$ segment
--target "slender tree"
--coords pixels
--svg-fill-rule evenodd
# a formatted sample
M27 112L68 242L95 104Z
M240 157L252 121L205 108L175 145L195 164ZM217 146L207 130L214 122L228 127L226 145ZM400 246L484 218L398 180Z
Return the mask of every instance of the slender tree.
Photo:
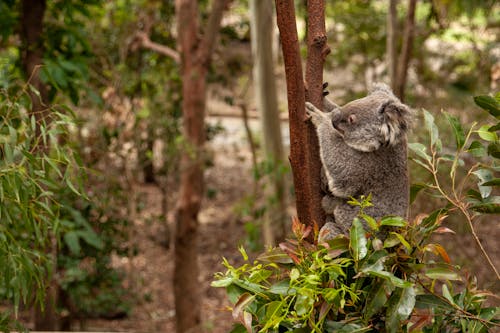
M397 82L397 0L388 0L389 4L387 16L387 28L386 47L387 65L391 88L395 91Z
M408 0L408 10L406 19L401 52L399 60L399 65L397 73L397 84L395 92L402 102L404 101L405 89L406 85L408 68L412 53L413 43L415 32L415 15L417 0Z
M285 211L286 207L285 196L285 182L284 175L277 170L283 162L283 147L274 72L272 40L273 36L273 7L271 1L250 0L250 10L251 32L254 80L257 108L260 112L261 126L263 132L264 152L265 158L271 162L277 172L272 177L272 189L277 201L277 205L271 207L264 221L263 231L265 244L273 246L277 240L283 240L285 233Z
M206 92L206 78L216 38L224 10L230 0L214 0L212 11L208 20L203 37L199 40L198 17L199 13L197 0L176 0L178 43L178 49L180 56L182 87L183 132L188 148L184 150L181 159L180 197L177 204L176 213L175 260L174 285L177 333L196 332L201 322L198 274L199 273L197 248L198 242L198 215L204 190L204 185L202 153L205 137L204 125Z
M290 128L290 158L295 189L297 214L301 222L308 224L318 223L318 225L322 225L324 221L324 213L321 207L320 172L321 166L318 151L318 145L312 125L308 124L305 112L306 88L308 97L316 106L321 107L322 85L322 71L324 59L328 52L324 22L324 0L308 0L308 62L306 74L307 82L304 86L297 30L294 4L294 0L276 0L277 19L282 45L285 67Z
M50 112L48 105L49 100L47 87L42 81L39 74L43 61L44 50L42 32L43 34L43 22L46 9L46 0L23 0L21 4L21 39L22 43L21 52L21 58L22 68L26 79L34 89L29 91L32 106L30 113L35 117L37 125L36 128L37 137L40 137L40 126L42 122L49 121L48 113ZM34 312L35 330L55 331L58 327L58 316L56 310L56 304L58 297L58 287L55 280L49 281L43 308L36 306ZM55 268L56 266L57 250L57 245L54 240L50 240L52 244L52 251L51 255L53 262ZM38 149L46 149L40 141Z

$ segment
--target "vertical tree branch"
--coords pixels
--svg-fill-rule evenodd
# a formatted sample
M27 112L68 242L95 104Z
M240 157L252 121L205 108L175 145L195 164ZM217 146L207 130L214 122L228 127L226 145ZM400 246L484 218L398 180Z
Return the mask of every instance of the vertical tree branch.
M178 43L181 62L183 126L183 134L188 148L182 153L181 160L180 192L176 210L175 262L174 283L174 288L176 312L176 324L177 332L190 332L198 331L201 321L201 314L198 278L199 274L198 255L198 216L204 191L204 184L202 154L205 137L204 123L206 96L206 77L216 35L219 29L223 10L227 6L228 0L215 0L209 22L202 43L198 41L198 11L197 0L176 0Z
M387 16L387 26L386 49L388 75L390 80L390 84L393 91L396 91L397 69L397 50L396 46L397 36L397 0L389 0L389 4Z
M312 130L305 121L307 118L305 112L305 96L304 85L297 30L296 25L296 18L293 0L276 0L277 22L280 34L284 60L287 86L287 93L289 117L290 143L290 154L289 159L291 164L295 191L297 215L299 219L302 223L313 224L313 217L311 201L313 191L311 177L310 157L309 150L312 144L308 132Z
M307 28L308 32L307 39L307 56L305 82L306 99L322 110L323 106L323 70L325 58L330 52L327 42L325 23L325 0L307 0L307 11L308 15ZM310 200L312 219L320 226L324 223L325 215L321 205L322 196L321 187L321 163L319 155L319 147L316 133L311 123L308 132L310 169L312 191Z
M407 73L411 56L413 46L413 42L415 30L415 13L417 0L409 0L408 5L408 10L403 38L402 48L399 60L399 65L397 73L398 80L397 88L395 92L398 97L402 101L404 101L404 97L407 77Z

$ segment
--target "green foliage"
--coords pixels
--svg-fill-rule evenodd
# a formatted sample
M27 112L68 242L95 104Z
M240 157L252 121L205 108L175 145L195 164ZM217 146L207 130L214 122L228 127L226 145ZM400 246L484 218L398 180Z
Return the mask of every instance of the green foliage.
M27 92L28 85L18 95L11 97L3 92L0 93L0 185L0 298L12 301L16 312L20 304L43 300L47 275L53 271L54 261L50 255L64 227L59 213L64 206L57 195L61 188L66 187L76 196L82 197L81 185L78 181L82 176L78 158L69 146L58 144L59 139L65 136L74 124L68 108L52 108L49 116L40 124L26 110L30 104Z
M225 273L217 273L212 286L226 288L230 300L234 305L231 313L237 323L232 332L454 332L487 332L500 327L500 308L486 306L485 302L490 293L478 290L475 279L461 272L458 266L453 265L444 247L431 241L432 234L453 233L441 223L448 215L458 211L466 217L473 232L473 220L481 214L498 213L498 198L495 194L499 185L497 148L499 123L480 126L474 124L466 131L457 118L448 114L444 114L455 137L456 154L446 154L432 115L424 110L424 121L429 137L429 147L419 143L410 144L414 161L432 174L433 183L421 183L412 189L412 198L422 191L446 199L448 205L429 214L420 214L409 222L399 217L385 217L377 221L364 213L364 208L371 206L370 198L352 199L350 203L361 208L358 218L354 219L348 238L343 236L318 244L318 230L294 220L292 228L296 239L287 241L261 255L251 263L245 251L240 249L246 263L237 268L224 259ZM499 94L495 97L476 97L476 102L498 120ZM463 173L465 157L480 159ZM450 177L451 188L445 188L439 180L443 177ZM468 188L471 178L476 178L477 190ZM456 176L464 175L459 184ZM362 221L370 228L365 230Z
M495 189L499 188L500 180L498 176L500 155L500 142L498 136L500 128L500 93L496 97L486 96L478 96L474 98L475 103L496 118L496 123L482 124L474 123L467 129L460 124L457 117L444 113L454 137L456 149L454 154L445 153L439 135L438 129L434 122L434 118L429 112L424 110L425 126L430 135L429 152L424 144L416 143L410 144L409 147L413 152L412 160L431 174L432 181L428 183L422 183L412 187L412 192L416 193L423 190L429 194L443 198L454 207L452 210L461 212L469 222L471 229L473 220L478 217L478 213L498 214L500 210L500 197ZM477 188L470 188L471 183L476 184ZM475 164L465 162L477 160Z
M349 238L341 236L321 244L307 242L307 237L318 232L294 220L293 229L296 239L280 244L279 248L270 249L251 264L244 250L240 249L246 263L239 267L235 267L225 260L226 273L217 273L212 287L226 287L230 301L234 303L233 317L238 323L233 331L242 330L242 326L249 332L398 332L425 327L424 332L433 332L442 327L450 328L473 327L476 332L484 332L495 323L493 318L497 313L495 308L486 308L483 304L487 294L476 290L472 280L467 281L466 289L452 294L458 286L455 281L462 281L457 267L451 264L445 250L438 244L427 243L431 234L442 231L440 224L445 216L442 210L427 216L421 216L410 222L390 217L376 222L376 228L366 231L359 219L354 219ZM380 231L389 235L385 240L377 237ZM399 227L388 226L396 223Z

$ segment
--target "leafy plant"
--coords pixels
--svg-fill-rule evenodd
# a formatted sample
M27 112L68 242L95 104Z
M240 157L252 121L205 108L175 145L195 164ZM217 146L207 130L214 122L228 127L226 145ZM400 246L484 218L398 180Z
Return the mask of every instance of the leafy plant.
M433 174L434 183L418 184L412 188L412 199L423 190L448 200L446 206L429 214L420 214L410 221L397 217L385 217L377 221L363 212L371 204L369 198L352 199L351 204L361 207L359 215L353 222L349 236L340 236L318 244L318 228L304 225L295 219L292 228L295 238L270 249L251 263L243 247L240 251L246 263L239 267L233 266L224 258L225 273L217 273L212 287L226 287L230 301L234 304L232 313L236 323L232 332L475 332L487 332L491 329L500 327L499 308L486 306L485 300L492 294L477 289L476 280L453 265L443 245L431 242L432 234L454 233L441 223L450 213L459 212L465 216L472 230L474 220L481 214L498 212L498 197L493 195L499 183L493 173L498 172L498 125L473 126L466 132L456 117L445 114L456 139L457 152L453 155L443 154L438 129L431 114L424 111L425 124L430 136L430 155L426 146L416 143L409 145L415 155L411 159ZM476 97L477 103L498 119L498 97ZM464 167L464 153L482 159L473 165L458 182L459 168ZM466 189L472 175L479 179L478 189ZM444 188L439 180L443 177L451 177L451 188ZM440 168L441 163L450 163L452 167ZM473 134L479 137L470 143Z
M29 103L28 89L32 88L26 84L18 95L10 96L4 92L0 92L0 275L0 298L13 302L15 315L20 303L28 304L34 301L40 302L44 299L47 279L54 267L53 249L59 240L61 229L60 211L61 206L56 193L65 186L77 196L82 196L81 185L78 181L81 170L77 157L68 145L58 144L60 138L68 134L73 124L71 110L62 107L52 108L49 117L37 123L35 116L28 113ZM0 330L7 330L11 322L8 313L1 311Z
M428 112L424 110L425 126L429 134L430 139L429 148L420 143L408 144L413 153L412 160L431 174L431 181L427 183L419 183L411 187L411 194L413 198L422 190L434 197L445 199L448 204L447 209L449 213L457 212L464 217L479 248L499 280L500 276L492 261L480 241L474 226L475 221L483 214L500 214L500 197L498 193L500 182L498 175L500 168L500 141L498 135L500 128L500 93L496 97L486 96L478 96L474 98L475 103L496 118L497 124L482 124L474 123L466 131L457 118L447 113L444 114L452 130L455 140L456 149L454 153L446 153L439 136L439 130L434 121L434 117ZM477 184L475 189L473 184Z

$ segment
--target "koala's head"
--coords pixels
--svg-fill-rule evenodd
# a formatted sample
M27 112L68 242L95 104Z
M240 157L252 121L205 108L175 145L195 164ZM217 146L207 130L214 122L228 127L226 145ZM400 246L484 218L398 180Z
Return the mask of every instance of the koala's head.
M371 91L366 97L352 101L340 107L336 108L332 111L332 124L338 135L343 138L344 142L352 148L360 151L367 152L375 151L383 146L397 145L404 138L411 124L412 118L412 112L409 107L401 103L388 86L384 84L376 84Z

